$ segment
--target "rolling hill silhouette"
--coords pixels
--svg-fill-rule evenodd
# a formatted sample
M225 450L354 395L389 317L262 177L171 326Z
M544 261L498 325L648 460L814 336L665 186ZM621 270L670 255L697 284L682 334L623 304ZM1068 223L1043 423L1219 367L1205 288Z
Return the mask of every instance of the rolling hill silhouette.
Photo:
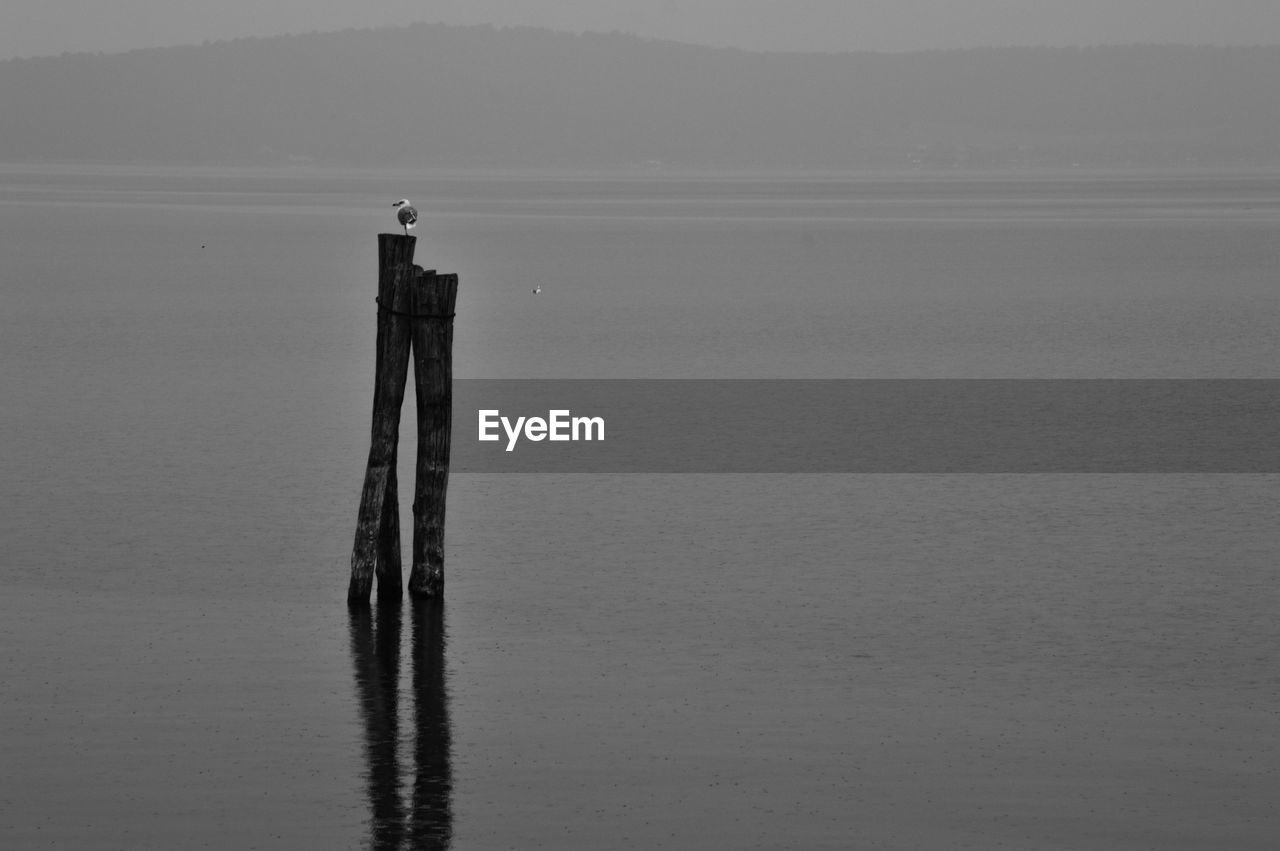
M1002 48L914 53L787 54L701 47L616 34L575 35L528 28L420 26L250 39L111 54L71 54L0 62L0 160L212 163L316 163L458 167L638 167L809 168L1115 165L1266 165L1280 163L1280 47L1194 47Z

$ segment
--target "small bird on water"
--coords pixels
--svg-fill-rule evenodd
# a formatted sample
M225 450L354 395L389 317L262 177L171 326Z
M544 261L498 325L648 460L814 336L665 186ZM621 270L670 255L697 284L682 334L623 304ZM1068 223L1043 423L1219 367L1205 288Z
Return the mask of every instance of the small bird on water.
M408 199L402 199L394 203L393 206L399 208L397 214L397 219L404 229L406 237L409 229L415 227L418 217L417 210L411 206Z
M540 294L542 289L540 285L539 285L532 289L532 293L536 295L536 294Z

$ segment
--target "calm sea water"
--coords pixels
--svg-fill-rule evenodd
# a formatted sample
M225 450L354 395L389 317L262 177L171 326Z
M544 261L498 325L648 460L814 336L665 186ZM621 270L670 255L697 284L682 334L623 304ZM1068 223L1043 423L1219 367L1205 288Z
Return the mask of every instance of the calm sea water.
M0 170L0 648L0 845L19 847L334 847L1273 848L1280 834L1279 479L1262 475L455 475L450 486L446 608L350 617L345 605L348 561L366 454L372 386L377 232L395 230L391 201L408 195L420 209L418 263L461 274L454 360L459 377L1280 378L1280 174L1226 173L753 177L570 176L7 167ZM412 476L410 449L402 453L401 502Z

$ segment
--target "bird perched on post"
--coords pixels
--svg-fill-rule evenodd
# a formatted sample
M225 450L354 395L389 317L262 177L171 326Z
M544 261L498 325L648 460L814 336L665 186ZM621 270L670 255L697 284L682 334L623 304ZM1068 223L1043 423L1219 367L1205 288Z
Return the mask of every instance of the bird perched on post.
M406 237L408 229L413 228L416 224L418 217L417 210L411 206L408 199L402 199L394 203L393 206L398 208L397 219L404 229Z

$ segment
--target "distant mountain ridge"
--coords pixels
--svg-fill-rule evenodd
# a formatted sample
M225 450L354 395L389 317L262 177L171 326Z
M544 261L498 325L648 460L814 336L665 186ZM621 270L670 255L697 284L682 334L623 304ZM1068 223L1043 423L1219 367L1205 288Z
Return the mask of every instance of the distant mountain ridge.
M526 28L420 26L239 40L105 55L81 54L0 61L0 160L158 162L199 164L300 162L438 167L706 167L739 168L988 167L1094 165L1280 165L1280 47L1195 47L999 48L899 54L758 53L650 40L618 34L570 34Z

